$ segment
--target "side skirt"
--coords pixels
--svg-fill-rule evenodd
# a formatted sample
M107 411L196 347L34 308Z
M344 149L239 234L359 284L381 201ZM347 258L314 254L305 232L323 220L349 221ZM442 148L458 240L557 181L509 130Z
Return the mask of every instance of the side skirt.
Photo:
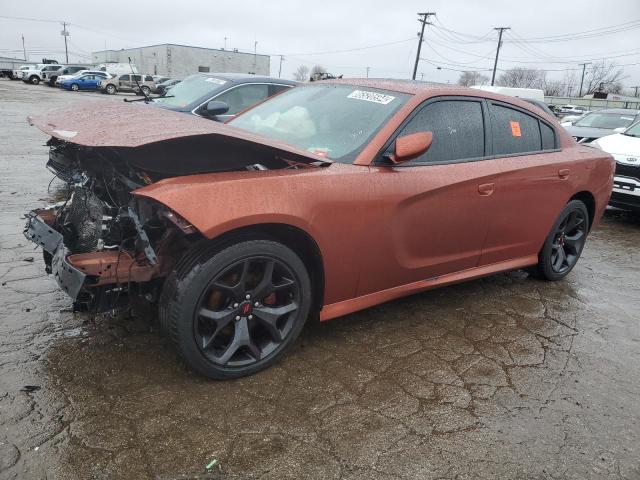
M402 297L447 285L461 282L502 272L518 269L538 264L538 255L533 255L473 268L453 273L431 278L373 293L336 303L325 305L320 312L320 321L325 321L342 316Z

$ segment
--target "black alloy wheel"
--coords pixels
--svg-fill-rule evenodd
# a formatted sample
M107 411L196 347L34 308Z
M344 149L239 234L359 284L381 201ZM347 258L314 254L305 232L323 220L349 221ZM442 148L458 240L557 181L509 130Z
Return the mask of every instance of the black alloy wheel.
M300 258L286 246L270 240L251 240L234 244L218 252L203 251L200 255L185 255L186 259L166 281L160 307L161 322L165 324L184 358L193 369L206 376L217 379L234 378L254 373L274 363L300 333L309 313L311 302L311 290L309 276Z
M536 268L538 275L548 280L558 280L564 278L575 266L583 250L589 230L589 215L584 203L578 200L572 200L565 207L556 221L539 255L539 262Z

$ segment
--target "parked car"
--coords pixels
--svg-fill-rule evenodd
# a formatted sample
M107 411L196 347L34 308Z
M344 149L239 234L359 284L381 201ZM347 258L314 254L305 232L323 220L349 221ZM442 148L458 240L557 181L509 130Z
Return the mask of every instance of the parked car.
M30 83L35 85L39 84L47 73L54 72L59 70L63 68L63 65L55 64L40 64L22 72L22 80L26 83Z
M62 82L72 78L81 76L87 74L96 75L94 76L100 77L101 80L111 78L111 75L106 72L93 70L81 70L73 74L66 75L62 75L58 76L56 82L56 86L60 86Z
M293 87L298 83L288 80L244 74L220 73L199 73L187 77L171 89L170 95L154 99L154 104L160 107L173 110L205 117L219 121L227 121L243 110L262 101L275 94Z
M46 250L45 263L78 307L97 311L112 310L129 295L159 303L159 322L193 370L213 378L232 378L250 374L273 364L292 345L308 318L328 320L409 294L504 271L528 267L544 280L562 280L576 265L591 229L597 224L610 198L615 161L601 150L580 146L555 122L525 101L484 91L387 80L326 80L290 89L254 107L225 124L141 104L110 103L64 110L28 120L51 137L49 166L62 178L85 178L84 182L72 182L67 202L28 213L25 235Z
M152 77L155 83L157 84L162 83L170 79L169 77L158 75L152 75Z
M588 109L587 107L571 105L564 105L557 109L560 116L571 115L583 115Z
M623 132L599 138L590 144L612 155L616 161L616 167L612 194L610 205L623 209L640 211L640 122L637 122Z
M544 112L552 116L553 117L555 117L555 113L545 102L533 99L529 99L523 98L523 100L536 106L542 110Z
M84 66L65 66L57 70L47 71L43 71L41 81L46 82L52 87L56 85L56 82L59 76L72 76L87 68Z
M640 120L640 110L615 108L599 110L585 115L571 125L564 127L573 138L580 143L589 143L601 137L623 131L637 120Z
M144 95L149 95L156 87L151 75L133 74L124 74L103 80L101 83L100 89L105 93L110 94L114 94L119 91L122 92L127 92L144 93Z
M85 90L96 90L100 89L100 85L104 78L103 76L94 74L84 74L77 76L64 80L59 83L60 87L65 89L74 91Z
M164 95L172 87L180 83L180 80L174 79L169 79L161 83L157 84L156 85L156 93L160 95Z

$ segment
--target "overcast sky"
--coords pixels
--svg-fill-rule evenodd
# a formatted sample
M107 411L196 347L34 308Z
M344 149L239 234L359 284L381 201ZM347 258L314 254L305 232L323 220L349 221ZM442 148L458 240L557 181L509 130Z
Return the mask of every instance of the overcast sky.
M499 67L528 66L552 70L577 69L580 62L608 56L620 65L638 63L623 67L627 76L623 82L626 87L640 85L640 0L622 0L607 2L588 0L568 0L551 2L506 0L462 1L391 1L373 0L353 2L329 0L315 1L237 1L186 0L169 2L145 0L117 0L44 2L31 0L3 1L0 15L70 22L70 61L80 61L92 51L141 46L160 43L176 43L216 48L223 48L227 36L227 47L252 52L256 40L258 53L271 54L271 74L278 75L279 53L284 55L282 76L290 78L298 65L319 63L335 74L365 77L367 66L371 77L410 78L416 53L419 26L416 13L427 9L437 13L434 27L428 26L421 56L441 66L421 61L418 79L455 83L460 73L455 70L492 68L497 39L494 27L512 27L505 34ZM0 55L20 56L23 34L30 59L37 60L45 56L64 61L64 45L60 24L0 18ZM623 24L618 33L565 41L526 42L527 39L591 31ZM394 42L390 45L339 53L335 51L359 48ZM549 77L563 79L564 72L550 72ZM320 55L314 52L335 52Z

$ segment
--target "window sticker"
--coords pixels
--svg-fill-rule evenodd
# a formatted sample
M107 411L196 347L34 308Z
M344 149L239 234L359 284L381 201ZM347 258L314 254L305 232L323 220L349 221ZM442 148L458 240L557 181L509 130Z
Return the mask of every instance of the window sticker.
M346 97L348 98L362 100L380 104L386 105L393 101L396 97L388 95L375 92L359 90L355 90Z
M520 123L517 121L510 121L511 132L513 137L520 137L522 136L520 127Z
M227 81L225 80L213 77L208 77L210 78L205 79L205 81L219 85L223 85L227 83Z

